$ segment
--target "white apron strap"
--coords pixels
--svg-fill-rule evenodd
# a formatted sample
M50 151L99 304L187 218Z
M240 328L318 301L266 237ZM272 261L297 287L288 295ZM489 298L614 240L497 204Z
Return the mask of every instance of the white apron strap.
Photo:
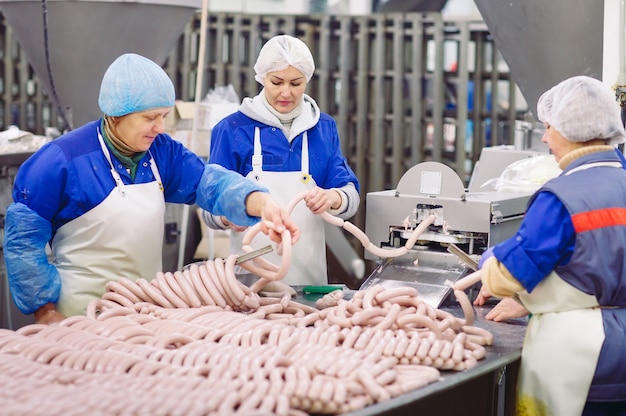
M105 157L109 163L111 168L110 170L113 177L116 183L116 187L122 196L125 196L124 185L122 180L119 174L116 169L115 170L109 151L98 128L98 139L102 150Z
M308 175L309 173L309 165L308 142L308 136L306 130L303 135L302 147L301 158L301 171L304 175Z
M622 168L622 166L620 162L596 162L594 163L584 164L569 171L565 174L566 176L578 171L581 171L596 167L607 167Z
M259 127L255 127L254 138L254 152L252 158L252 171L253 177L258 178L262 170L262 151L260 139L260 131Z
M161 177L155 162L154 158L151 153L152 152L148 152L150 156L150 166L156 181L158 184L159 188L163 193L164 189Z

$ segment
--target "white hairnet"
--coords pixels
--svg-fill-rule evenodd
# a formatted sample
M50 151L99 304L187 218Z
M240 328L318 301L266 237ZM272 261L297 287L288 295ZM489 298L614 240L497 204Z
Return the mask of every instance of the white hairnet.
M156 63L142 56L131 53L127 53L120 56L110 65L103 76L98 101L101 111L105 114L112 116L120 116L159 107L170 107L174 105L175 99L175 92L173 84L166 72Z
M315 65L313 57L309 49L305 43L299 39L288 35L279 35L270 39L262 48L254 66L255 74L255 79L262 85L266 75L271 72L280 71L291 66L302 72L308 82L313 75L315 69Z
M537 103L538 119L549 124L571 142L585 142L596 138L603 139L608 139L609 144L619 144L625 141L624 127L621 120L620 109L614 94L610 87L598 80L587 76L576 76L563 81L541 95Z

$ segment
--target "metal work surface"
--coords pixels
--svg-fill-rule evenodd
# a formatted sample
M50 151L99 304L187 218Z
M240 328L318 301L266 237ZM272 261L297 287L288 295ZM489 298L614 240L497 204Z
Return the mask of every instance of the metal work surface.
M449 253L434 253L425 251L411 254L416 255L418 260L405 257L393 259L386 259L366 280L361 286L361 291L376 285L381 285L387 289L404 286L415 287L426 303L435 308L439 307L451 291L451 287L447 282L455 283L467 270L457 257Z

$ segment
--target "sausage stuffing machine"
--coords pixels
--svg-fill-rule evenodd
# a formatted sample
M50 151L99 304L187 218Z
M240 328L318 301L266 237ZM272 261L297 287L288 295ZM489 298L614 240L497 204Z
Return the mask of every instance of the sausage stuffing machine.
M384 259L366 252L365 259L379 261L378 266L362 285L363 289L378 283L387 288L408 285L417 288L421 296L434 307L439 307L451 291L449 282L454 282L471 270L465 262L449 248L459 248L468 255L470 260L478 261L483 251L513 235L519 226L532 191L524 190L495 191L482 186L489 179L498 178L508 165L518 160L540 155L537 151L514 150L511 146L484 148L476 166L468 190L454 170L444 164L436 162L424 162L414 166L402 176L395 189L368 193L366 199L366 218L365 231L372 243L383 248L396 248L404 246L415 228L433 213L437 219L419 237L415 245L403 256Z

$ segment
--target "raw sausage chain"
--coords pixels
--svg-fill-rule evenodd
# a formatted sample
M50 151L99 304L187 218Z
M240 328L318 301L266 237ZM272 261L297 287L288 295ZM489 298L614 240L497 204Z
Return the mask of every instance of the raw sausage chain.
M86 315L69 317L55 325L30 324L15 331L0 329L0 403L5 414L43 414L196 415L294 415L347 413L438 381L442 371L462 371L476 365L494 339L491 333L473 325L464 305L465 318L458 318L445 311L426 305L413 287L387 289L379 284L356 292L347 300L341 290L325 295L312 307L292 300L287 292L280 297L260 297L258 291L268 282L278 283L288 268L291 251L289 232L284 232L282 238L282 258L280 267L259 258L240 264L261 278L248 288L237 280L234 271L236 256L191 265L181 271L158 273L153 280L121 278L106 285L105 295L89 304ZM254 226L244 237L244 250L250 251L249 243L257 230ZM357 228L333 217L331 221L352 233ZM356 235L367 249L370 243L360 230ZM395 256L402 250L393 249Z

